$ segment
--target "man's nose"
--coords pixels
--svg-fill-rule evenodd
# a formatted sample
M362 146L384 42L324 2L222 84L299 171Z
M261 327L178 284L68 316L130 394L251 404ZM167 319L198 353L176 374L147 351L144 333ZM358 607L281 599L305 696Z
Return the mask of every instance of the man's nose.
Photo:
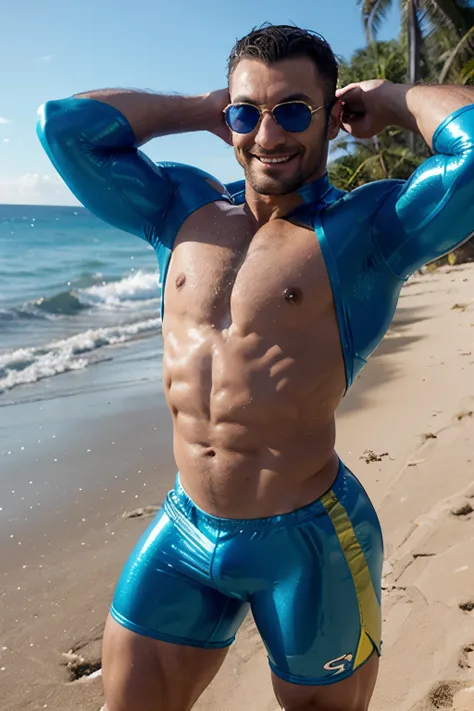
M274 119L270 112L265 112L262 117L255 139L255 143L267 150L273 150L279 145L285 142L285 132Z

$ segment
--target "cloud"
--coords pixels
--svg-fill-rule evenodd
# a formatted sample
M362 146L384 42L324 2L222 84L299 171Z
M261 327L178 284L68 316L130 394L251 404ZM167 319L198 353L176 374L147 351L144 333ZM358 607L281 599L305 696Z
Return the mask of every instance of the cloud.
M8 138L3 138L3 142L6 143L10 142L10 139Z
M9 124L11 123L11 121L1 116L0 117L0 125Z
M13 204L34 204L57 205L75 205L79 204L60 177L55 175L51 176L47 174L31 173L27 173L19 177L0 179L0 203Z
M46 55L36 58L37 63L38 62L42 62L42 63L51 61L53 59L53 55Z

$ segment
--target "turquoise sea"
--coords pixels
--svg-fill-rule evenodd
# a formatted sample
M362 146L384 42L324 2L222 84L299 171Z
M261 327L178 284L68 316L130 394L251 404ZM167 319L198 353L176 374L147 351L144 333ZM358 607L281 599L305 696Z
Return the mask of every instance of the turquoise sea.
M80 207L64 207L0 205L0 407L20 401L42 399L100 387L106 382L127 383L156 376L160 369L161 337L159 278L154 252L145 242L108 226ZM101 365L100 378L86 377L92 366Z

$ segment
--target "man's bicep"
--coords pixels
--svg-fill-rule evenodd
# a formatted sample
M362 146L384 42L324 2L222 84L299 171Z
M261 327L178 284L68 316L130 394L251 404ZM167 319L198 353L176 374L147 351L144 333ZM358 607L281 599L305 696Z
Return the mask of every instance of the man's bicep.
M135 145L135 138L131 128L123 115L111 106L94 100L73 98L48 103L42 108L38 125L38 135L45 150L56 169L78 200L94 214L115 227L142 237L155 246L159 238L159 228L171 204L172 187L166 170L152 163Z
M145 239L154 247L161 241L162 229L172 202L172 189L166 170L154 164L140 150L130 149L108 158L97 156L89 156L82 170L79 160L74 167L78 172L72 185L68 179L66 182L82 204L96 216L117 228Z
M466 111L458 112L440 127L437 138L438 153L423 163L406 183L397 182L382 202L374 215L373 226L374 238L391 270L403 279L424 264L446 254L466 241L474 233L474 139L474 107L466 107Z

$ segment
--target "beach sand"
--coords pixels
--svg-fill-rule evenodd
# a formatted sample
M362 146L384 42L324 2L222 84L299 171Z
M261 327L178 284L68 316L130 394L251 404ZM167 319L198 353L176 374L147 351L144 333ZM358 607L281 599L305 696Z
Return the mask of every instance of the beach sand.
M376 506L384 531L386 555L383 593L384 641L380 675L370 711L434 711L438 709L474 710L474 265L464 265L414 277L404 286L397 314L389 334L347 396L338 413L338 453L363 482ZM102 393L83 422L64 405L61 415L45 406L40 416L31 403L11 417L41 424L44 449L29 447L23 459L17 451L0 459L0 466L8 466L7 477L2 476L8 519L1 527L0 610L0 710L5 711L99 711L103 703L101 675L80 676L100 669L100 644L104 621L121 567L152 513L138 510L138 516L123 516L144 507L158 506L174 477L169 420L161 396L148 388L125 398L123 392ZM195 707L201 711L276 711L265 654L251 619L246 620L217 678ZM15 500L6 498L13 475L24 498L31 497L31 519L24 523ZM38 514L38 502L47 508L48 516Z

